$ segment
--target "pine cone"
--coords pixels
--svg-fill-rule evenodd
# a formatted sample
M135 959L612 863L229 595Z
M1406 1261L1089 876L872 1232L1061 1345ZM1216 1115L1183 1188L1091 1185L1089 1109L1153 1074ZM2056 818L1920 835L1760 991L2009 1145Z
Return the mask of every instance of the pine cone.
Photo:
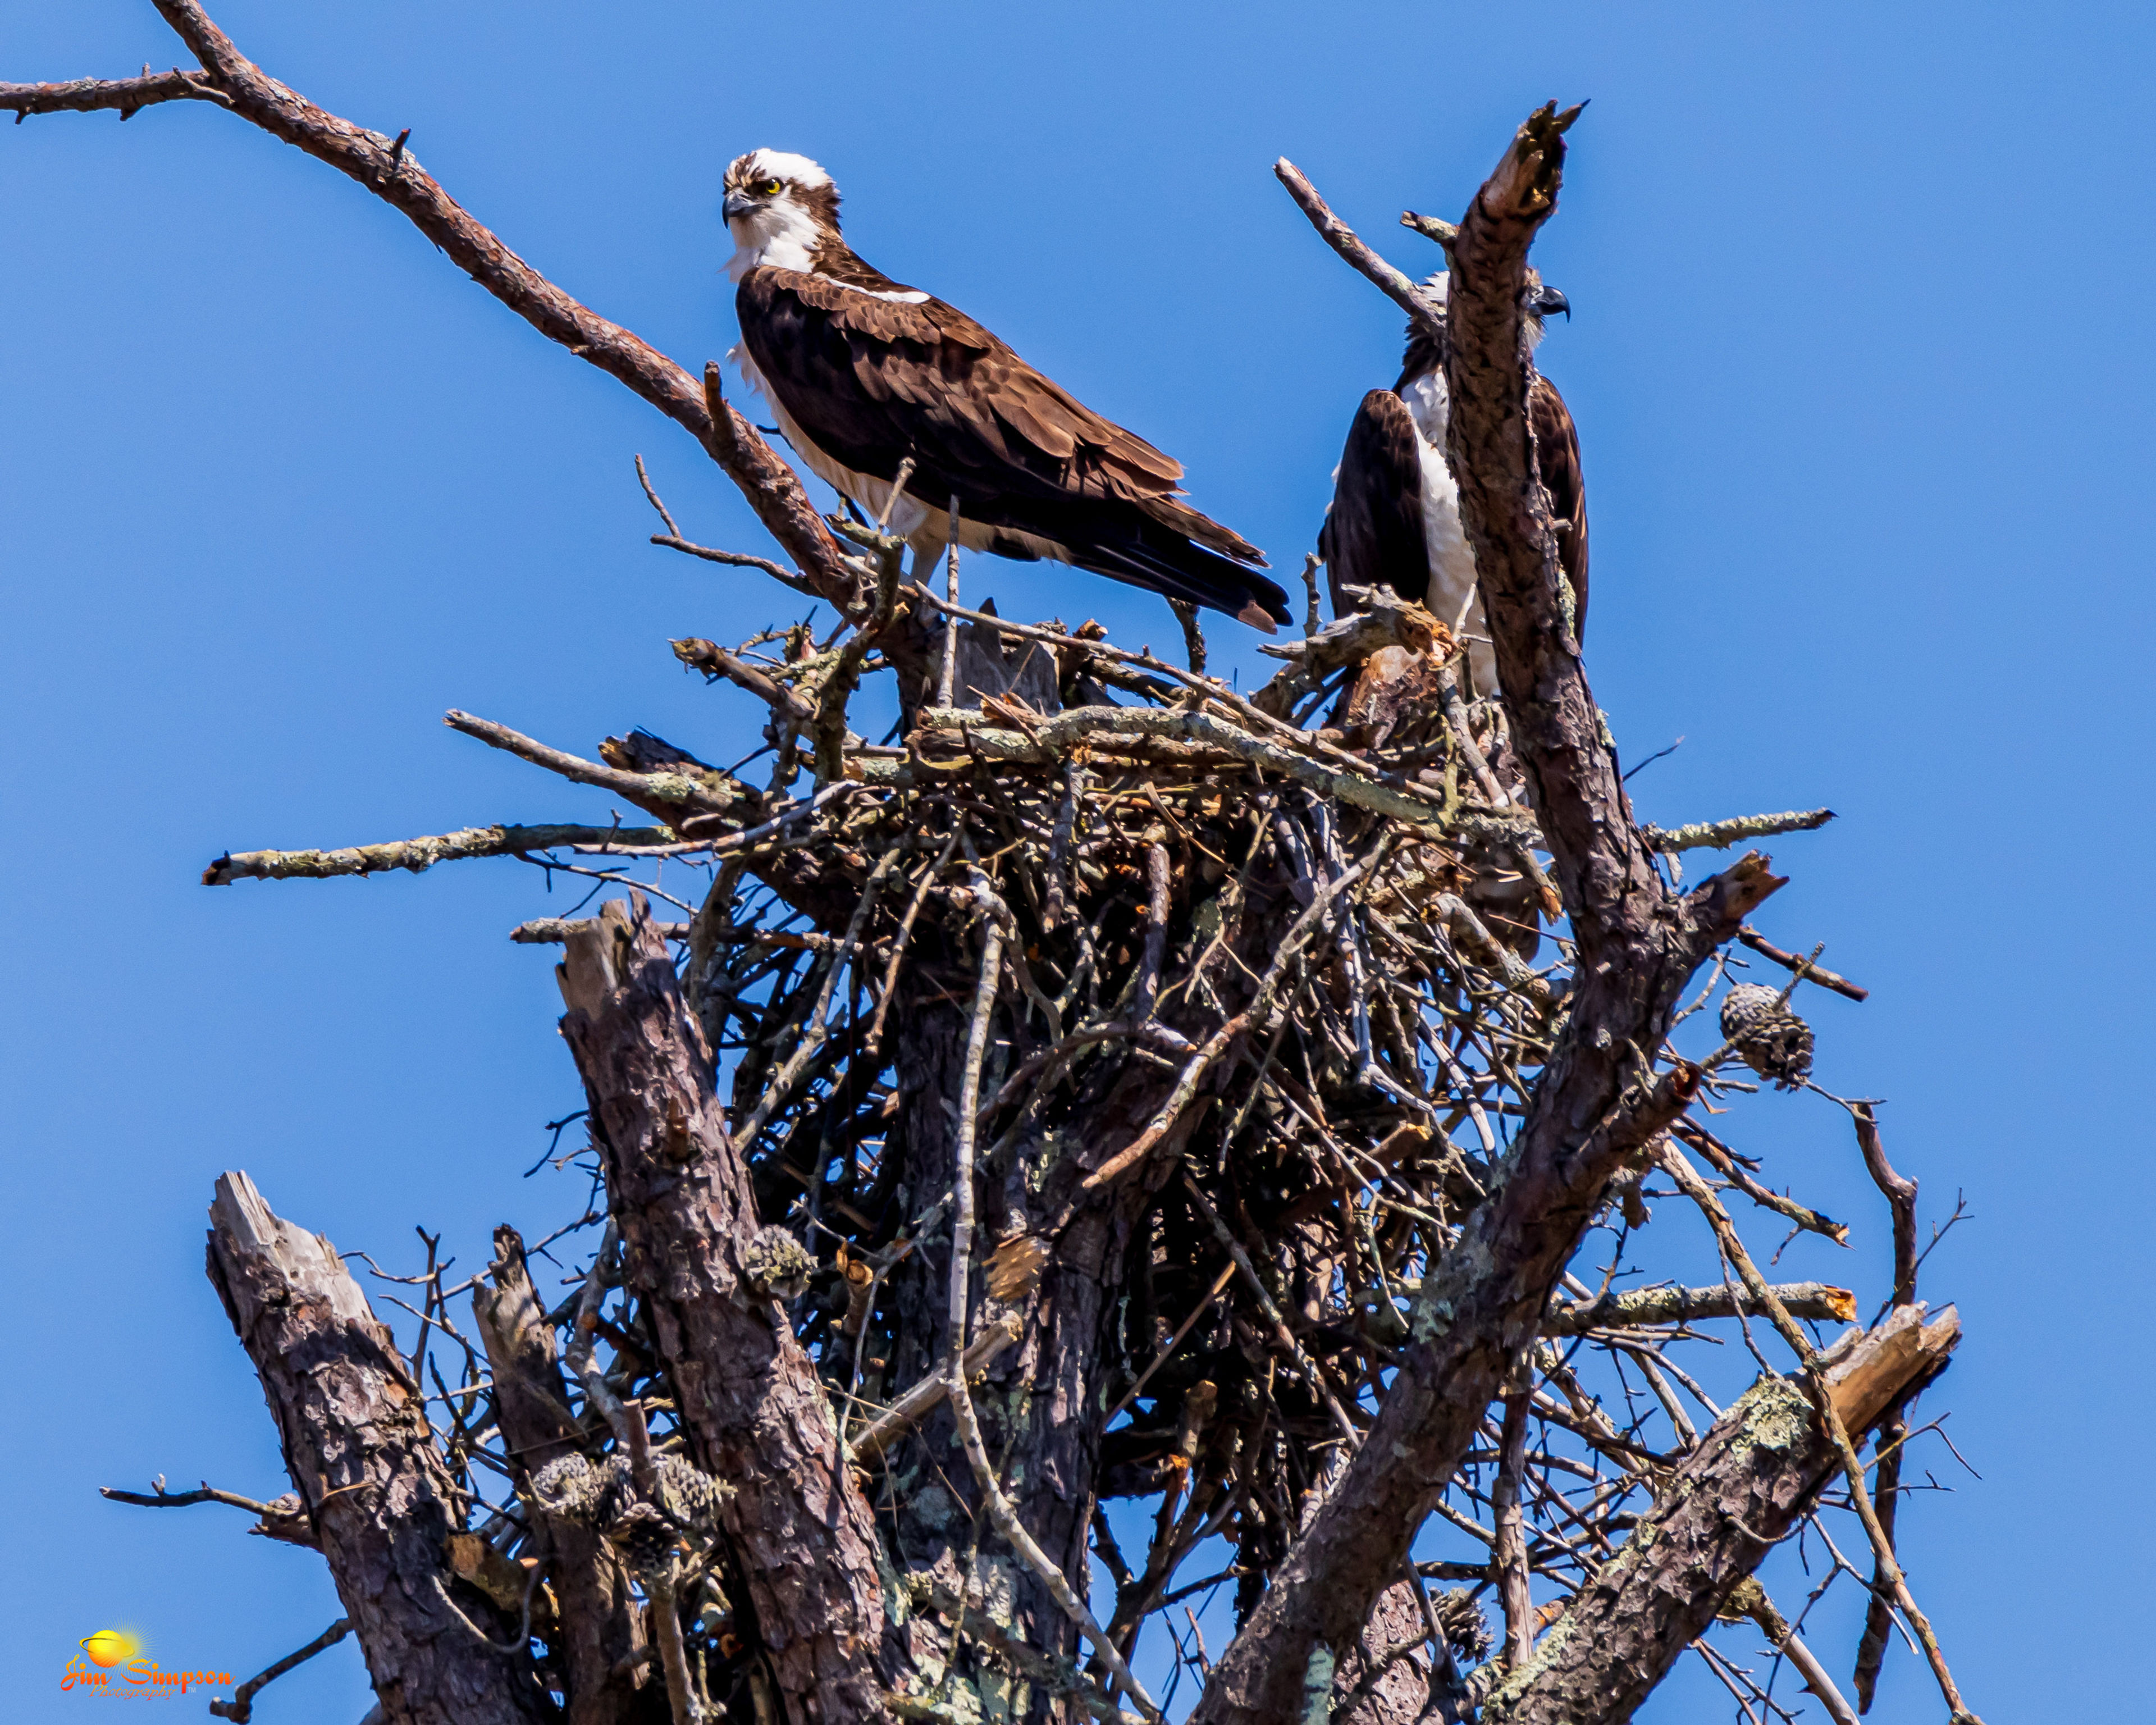
M542 1507L552 1513L588 1522L593 1517L606 1486L606 1476L581 1454L570 1453L542 1467L531 1480L532 1493Z
M815 1261L794 1235L782 1227L767 1227L751 1241L743 1254L743 1270L747 1281L757 1290L784 1301L796 1298L806 1289Z
M667 1455L656 1457L660 1502L668 1516L706 1534L716 1530L718 1506L732 1490L723 1482L702 1472L682 1456Z
M676 1529L654 1507L640 1500L628 1502L621 1515L599 1529L605 1538L613 1544L632 1569L644 1576L654 1575L665 1568L681 1540Z
M1741 983L1732 987L1722 1006L1720 1021L1723 1036L1736 1045L1738 1051L1752 1070L1785 1090L1794 1089L1810 1076L1815 1044L1811 1027L1782 1003L1779 990L1758 984Z
M1494 1641L1481 1607L1467 1589L1455 1588L1435 1600L1435 1614L1439 1625L1455 1657L1463 1664L1474 1664L1487 1657Z

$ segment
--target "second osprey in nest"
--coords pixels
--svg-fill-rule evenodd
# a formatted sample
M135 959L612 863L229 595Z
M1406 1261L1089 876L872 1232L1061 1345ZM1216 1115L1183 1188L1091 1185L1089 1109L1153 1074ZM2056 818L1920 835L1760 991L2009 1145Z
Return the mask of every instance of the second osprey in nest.
M800 156L762 149L737 159L725 174L723 213L737 248L727 271L737 284L742 374L770 403L782 432L805 465L872 516L881 517L903 460L916 465L889 526L927 558L951 539L950 500L957 496L960 544L1022 560L1050 558L1234 615L1268 632L1290 617L1283 589L1261 573L1262 552L1182 501L1180 465L1126 429L1091 411L962 311L875 270L840 238L838 190L819 165Z
M1337 616L1356 608L1345 588L1386 588L1425 605L1466 642L1466 664L1477 695L1498 693L1495 660L1480 598L1474 557L1458 511L1458 492L1445 452L1450 403L1440 343L1419 322L1411 324L1400 378L1393 388L1368 393L1351 428L1335 477L1335 495L1319 536L1319 554L1327 565ZM1528 379L1527 408L1543 483L1548 495L1561 572L1571 588L1574 639L1583 639L1588 596L1588 527L1578 438L1571 415L1553 385L1537 370ZM1530 270L1523 309L1530 347L1540 343L1545 316L1569 311L1564 296ZM1441 274L1425 284L1442 304L1449 279Z

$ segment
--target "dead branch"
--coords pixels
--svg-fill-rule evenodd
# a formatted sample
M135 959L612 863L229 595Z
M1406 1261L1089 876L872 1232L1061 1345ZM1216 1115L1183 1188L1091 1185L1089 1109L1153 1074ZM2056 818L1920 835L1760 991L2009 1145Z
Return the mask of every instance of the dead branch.
M154 1484L153 1494L139 1494L108 1487L100 1487L100 1496L110 1501L147 1507L187 1507L203 1502L216 1502L245 1510L259 1517L249 1532L310 1549L320 1548L314 1530L295 1493L288 1492L267 1503L203 1485L199 1489L177 1493L164 1492L162 1474Z
M338 850L227 853L208 865L201 878L204 886L224 886L242 879L321 879L403 870L419 874L439 862L497 856L524 856L567 846L592 846L603 852L622 847L668 844L675 838L671 828L623 828L565 824L527 826L505 824L441 834Z
M1758 1382L1708 1432L1614 1558L1600 1569L1522 1666L1508 1675L1483 1707L1488 1725L1550 1725L1584 1718L1623 1725L1682 1651L1710 1625L1732 1589L1795 1525L1841 1461L1804 1389L1782 1378ZM1901 1307L1826 1377L1831 1404L1849 1430L1866 1430L1914 1384L1938 1373L1959 1339L1958 1319L1952 1307L1927 1322L1922 1307Z
M1640 829L1649 848L1664 854L1674 854L1700 848L1725 849L1744 839L1789 833L1815 830L1835 819L1832 809L1818 809L1751 815L1682 825L1667 830L1650 824Z
M1747 1578L1732 1590L1723 1607L1724 1618L1740 1614L1756 1622L1775 1650L1789 1657L1836 1725L1857 1725L1857 1716L1840 1693L1822 1664L1775 1607L1753 1576Z
M640 807L665 818L678 834L684 822L701 816L726 816L742 805L759 800L750 788L718 773L669 770L636 772L586 760L547 746L501 724L453 710L444 716L444 723L493 747L511 753L571 782L613 791Z
M1917 1182L1899 1173L1887 1159L1871 1104L1859 1103L1851 1109L1856 1137L1869 1173L1891 1207L1894 1252L1893 1304L1913 1303L1917 1287ZM1859 1711L1869 1712L1892 1630L1891 1587L1884 1563L1875 1558L1872 1591L1852 1673ZM1897 1407L1880 1431L1880 1452L1873 1482L1873 1501L1879 1533L1890 1548L1893 1546L1907 1424Z
M701 671L710 676L724 676L767 702L778 713L803 725L817 716L814 706L786 685L711 641L699 638L686 638L670 643L677 658L691 669Z
M947 1397L949 1386L947 1374L940 1373L922 1380L849 1441L849 1455L858 1466L875 1466L892 1444L912 1429ZM1014 1325L1006 1322L990 1326L968 1346L959 1367L968 1378L978 1375L1019 1337Z
M1440 830L1447 821L1443 806L1393 784L1361 762L1347 771L1251 733L1212 715L1199 711L1081 707L1069 709L1026 732L980 726L976 715L965 710L924 709L918 716L925 731L958 732L988 760L1045 765L1057 763L1100 738L1178 740L1211 746L1224 756L1261 767L1309 786L1321 794L1403 821Z
M1381 258L1345 223L1337 218L1299 169L1284 157L1276 161L1273 172L1322 237L1341 257L1407 312L1411 319L1441 341L1445 333L1444 311L1414 281Z
M1748 947L1792 972L1802 971L1804 978L1860 1003L1868 999L1868 991L1829 970L1770 943L1748 926L1738 930L1738 940Z
M174 100L207 100L230 108L232 100L199 70L176 69L166 72L110 80L86 78L57 83L25 84L0 83L0 111L14 111L18 123L33 115L118 110L123 122L144 107Z
M1733 1317L1745 1312L1763 1312L1763 1306L1752 1305L1738 1290L1723 1286L1692 1288L1671 1286L1644 1289L1557 1306L1541 1327L1545 1336L1573 1336L1589 1329L1640 1327L1685 1323L1697 1319ZM1849 1290L1814 1282L1779 1286L1772 1291L1791 1316L1817 1322L1852 1322L1857 1314L1855 1295Z
M1691 1119L1686 1119L1673 1125L1672 1134L1705 1158L1722 1178L1759 1206L1784 1215L1801 1230L1818 1234L1845 1246L1848 1243L1849 1226L1816 1211L1790 1197L1766 1187L1736 1161L1727 1147Z
M350 1618L340 1617L313 1640L275 1663L237 1687L230 1701L211 1700L208 1705L210 1714L244 1725L251 1719L252 1697L268 1684L341 1640L352 1628Z

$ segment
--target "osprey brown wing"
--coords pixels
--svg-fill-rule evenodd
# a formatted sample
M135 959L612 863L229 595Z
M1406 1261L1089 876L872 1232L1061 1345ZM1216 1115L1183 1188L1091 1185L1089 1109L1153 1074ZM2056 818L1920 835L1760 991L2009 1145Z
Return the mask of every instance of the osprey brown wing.
M743 342L766 386L807 438L834 461L853 471L889 480L908 456L915 461L914 494L938 504L955 493L964 519L1065 548L1074 565L1235 614L1254 601L1278 620L1288 619L1284 591L1250 567L1265 562L1257 548L1184 503L1176 493L1181 465L1133 434L1091 411L963 312L932 298L913 301L815 275L762 266L743 276L737 297ZM1004 554L1031 555L1015 542L993 547Z
M1532 378L1528 393L1528 410L1542 479L1550 497L1560 567L1570 581L1574 598L1575 634L1583 642L1589 593L1589 551L1588 523L1578 440L1575 424L1555 387L1537 372Z
M1429 555L1423 520L1419 442L1406 403L1392 390L1373 390L1365 396L1349 430L1337 473L1333 501L1319 534L1317 552L1327 567L1335 616L1344 617L1360 608L1344 591L1349 587L1389 588L1406 599L1423 603L1430 585Z

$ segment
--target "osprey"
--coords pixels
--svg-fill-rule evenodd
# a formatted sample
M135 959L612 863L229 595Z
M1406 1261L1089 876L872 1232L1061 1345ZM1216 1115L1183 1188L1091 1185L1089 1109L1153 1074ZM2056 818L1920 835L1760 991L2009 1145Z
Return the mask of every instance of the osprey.
M1237 616L1268 632L1290 616L1283 589L1261 573L1263 553L1182 501L1180 465L1132 433L1091 411L973 320L931 295L890 279L858 257L840 237L838 191L827 172L808 157L764 149L738 157L725 173L723 214L737 247L727 271L736 283L742 342L734 353L747 381L768 400L783 436L810 469L870 515L881 518L903 460L916 465L888 526L914 547L918 567L952 537L949 500L957 497L960 544L1020 560L1051 559Z
M1477 587L1474 558L1458 511L1458 490L1444 454L1449 408L1441 346L1419 324L1411 324L1400 378L1393 389L1373 391L1361 403L1335 474L1335 495L1319 537L1319 553L1327 565L1337 615L1353 608L1344 588L1382 586L1422 603L1468 642L1467 664L1476 694L1490 695L1497 691L1496 665ZM1530 377L1527 403L1541 475L1555 523L1560 567L1571 588L1575 639L1583 635L1588 596L1588 532L1578 439L1573 419L1555 388L1537 371ZM1530 346L1539 343L1547 315L1569 311L1565 297L1530 270L1525 308ZM1449 278L1440 273L1427 284L1442 303Z

